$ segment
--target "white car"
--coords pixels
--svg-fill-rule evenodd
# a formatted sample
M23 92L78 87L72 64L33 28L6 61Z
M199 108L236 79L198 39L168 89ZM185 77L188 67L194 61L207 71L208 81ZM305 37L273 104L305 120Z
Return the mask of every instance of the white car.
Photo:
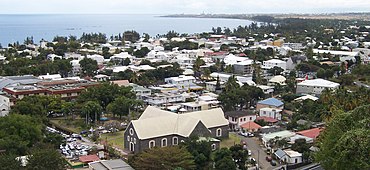
M251 150L248 150L248 155L251 156L252 154Z

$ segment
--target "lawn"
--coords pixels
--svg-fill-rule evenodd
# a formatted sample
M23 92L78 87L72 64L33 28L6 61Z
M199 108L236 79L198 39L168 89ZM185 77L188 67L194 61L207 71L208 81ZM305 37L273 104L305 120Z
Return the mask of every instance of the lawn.
M111 145L121 149L124 149L124 131L118 131L120 132L112 133L101 134L100 140L102 141L106 141L107 140L109 145Z
M59 129L64 129L64 130L79 134L82 130L87 130L82 128L84 125L85 127L84 120L82 119L77 119L73 120L67 119L68 120L62 119L52 119L51 118L50 123L56 127L61 128Z
M228 148L236 144L240 144L241 140L241 137L238 135L234 133L229 133L229 138L227 139L223 139L220 144L221 149L222 148L224 147Z

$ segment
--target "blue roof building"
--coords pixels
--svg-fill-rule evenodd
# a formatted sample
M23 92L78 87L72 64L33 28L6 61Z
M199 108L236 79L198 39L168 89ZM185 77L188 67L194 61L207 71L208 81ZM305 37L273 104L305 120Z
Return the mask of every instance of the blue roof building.
M275 98L269 98L258 102L257 105L257 110L258 110L262 108L269 107L274 108L278 108L282 109L282 108L284 105L285 104L281 101Z

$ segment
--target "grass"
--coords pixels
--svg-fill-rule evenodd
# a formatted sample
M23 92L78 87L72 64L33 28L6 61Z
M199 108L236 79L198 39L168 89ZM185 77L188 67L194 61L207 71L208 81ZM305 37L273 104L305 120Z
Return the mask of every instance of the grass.
M229 133L229 138L225 139L222 140L220 144L220 147L222 148L226 147L224 148L228 148L236 144L240 144L241 140L240 136L236 135L238 134L233 133Z
M101 141L103 141L108 140L108 144L121 149L124 149L124 131L118 131L120 132L112 133L101 134L101 138L100 136Z
M50 120L50 123L55 126L61 129L62 129L75 133L79 134L82 130L86 130L87 129L83 129L84 124L84 120L82 119L77 119L73 120L67 119L68 120L62 119L54 119Z

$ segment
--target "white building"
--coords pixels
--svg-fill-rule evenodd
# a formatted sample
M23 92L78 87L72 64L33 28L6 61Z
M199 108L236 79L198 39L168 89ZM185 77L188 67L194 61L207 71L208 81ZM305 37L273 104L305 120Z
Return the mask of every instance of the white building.
M261 108L259 112L259 116L270 117L277 120L281 120L282 118L282 110L278 109L270 108Z
M178 77L170 77L165 79L165 82L168 84L172 84L176 86L176 87L180 89L184 89L188 88L193 85L194 85L194 84L196 80L194 76L189 76L181 75Z
M284 61L277 59L269 59L271 60L263 61L263 67L269 69L273 68L274 67L279 67L283 69L284 71L288 68L286 66L287 62L285 61Z
M338 88L340 85L340 84L326 80L322 79L315 79L311 80L306 80L297 84L296 94L307 94L316 95L320 95L325 88L327 88L331 90Z
M10 100L10 97L9 97L5 95L0 95L0 117L1 117L5 116L9 114L10 108L13 104L14 105L13 101Z
M86 57L94 60L97 61L98 65L99 65L103 64L104 60L104 57L101 55L95 54L93 55L87 55Z
M289 149L285 150L278 149L274 154L280 161L290 164L297 164L302 162L302 154L300 153Z
M256 112L252 110L248 110L246 111L233 111L225 112L225 116L227 120L228 119L230 125L229 125L231 130L237 130L241 129L241 125L242 125L246 123L251 121L255 121L257 117Z
M339 56L340 61L343 62L347 60L349 60L356 61L355 56L358 56L358 52L342 51L326 50L313 49L313 52L316 54L329 54L335 56Z

